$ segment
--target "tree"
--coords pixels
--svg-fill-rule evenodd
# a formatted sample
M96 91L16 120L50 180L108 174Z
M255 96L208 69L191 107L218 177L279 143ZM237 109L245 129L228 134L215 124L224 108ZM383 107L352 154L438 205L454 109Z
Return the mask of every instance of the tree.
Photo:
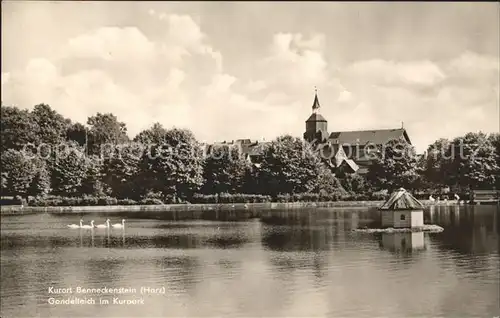
M323 164L309 143L297 138L288 135L279 137L270 143L270 144L264 151L261 165L259 172L260 192L275 196L281 193L285 194L302 193L311 192L318 189L318 178L323 170Z
M317 180L313 188L312 192L321 194L322 195L326 195L330 194L335 193L342 195L346 194L346 192L342 185L340 181L326 165L326 164L322 163L318 171L318 175Z
M2 153L9 149L19 150L31 143L35 144L37 140L36 133L36 124L30 114L27 110L22 110L16 107L5 106L1 105L0 128L0 133L1 149Z
M203 189L205 193L233 193L240 192L243 188L246 174L249 167L249 162L245 159L239 146L219 145L215 145L210 147L205 159L203 172L204 184Z
M34 163L34 159L26 156L24 152L12 149L8 149L7 151L1 153L2 172L3 182L3 195L19 196L27 198L30 192L30 188L37 172L36 167Z
M414 189L417 181L419 177L418 173L416 153L414 147L402 138L391 140L381 147L378 152L369 168L367 176L368 181L374 186L380 189L386 189L391 192L400 187L408 189Z
M90 127L88 134L88 150L89 154L98 155L106 155L106 151L113 148L113 145L124 143L129 141L127 134L126 124L118 121L117 117L110 113L102 114L103 113L98 113L94 116L89 117L87 123Z
M131 143L129 144L117 145L109 157L104 158L103 165L103 169L104 183L110 188L112 196L119 198L125 198L138 199L140 194L138 192L139 183L138 181L141 158L142 158L142 148Z
M86 146L87 140L86 127L80 123L75 123L68 125L66 133L66 140L72 142L76 142L79 146L84 147Z
M54 152L49 160L49 164L51 172L52 193L56 195L65 196L76 196L80 194L81 188L87 172L87 160L84 154L84 149L75 143L67 143L65 149L66 151L58 153L59 152Z
M167 133L167 130L159 123L154 123L154 125L150 128L142 131L134 138L134 142L140 143L147 147L148 145L157 144L161 144L165 142L165 137Z
M450 150L452 154L449 164L446 168L449 172L448 185L452 186L455 185L461 188L486 189L492 188L495 182L495 176L498 172L497 158L495 152L495 148L485 134L481 133L468 133L462 137L455 138L451 144Z
M496 189L500 189L500 133L493 133L488 136L488 139L495 151L495 155L496 161L497 171L495 175L495 179L496 179L495 183Z
M34 167L35 169L34 176L30 184L28 191L28 195L35 196L44 196L51 192L50 175L46 161L39 158L34 159Z
M89 156L86 160L86 171L85 176L82 182L81 189L81 193L86 195L101 196L105 194L105 190L103 184L103 160L96 156Z
M202 149L191 131L183 129L177 129L175 128L164 132L163 136L157 136L162 139L161 143L155 143L145 150L141 162L141 181L146 191L160 192L166 197L172 196L184 199L189 199L194 192L198 191L203 183L203 162Z
M443 138L436 141L428 147L428 148L420 163L419 168L425 180L429 182L432 187L442 187L449 184L449 178L453 171L449 171L451 159L452 161L451 141Z
M33 120L36 124L36 133L39 139L38 142L47 144L52 145L56 145L61 143L65 141L66 137L66 131L69 123L65 118L54 110L52 110L50 106L46 104L37 104L31 113Z
M343 189L352 194L358 194L365 193L368 191L369 187L368 183L364 177L356 173L352 173L354 174L346 174L341 178L339 179Z

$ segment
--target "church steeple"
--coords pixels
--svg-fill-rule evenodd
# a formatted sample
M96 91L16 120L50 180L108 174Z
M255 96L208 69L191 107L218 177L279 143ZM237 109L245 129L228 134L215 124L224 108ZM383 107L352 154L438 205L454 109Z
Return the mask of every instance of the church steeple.
M319 100L317 94L317 90L315 86L315 94L314 101L312 107L312 113L306 121L306 130L304 134L304 139L309 142L315 141L324 142L328 138L327 123L326 119L319 113L320 105Z
M313 113L317 113L319 111L320 107L319 99L318 98L317 93L317 89L315 86L315 96L314 101L312 107L312 109Z

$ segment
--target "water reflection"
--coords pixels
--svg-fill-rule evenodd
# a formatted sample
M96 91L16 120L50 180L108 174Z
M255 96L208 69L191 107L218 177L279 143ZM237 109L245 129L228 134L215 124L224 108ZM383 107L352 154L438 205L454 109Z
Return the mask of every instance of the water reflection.
M393 252L397 254L410 254L417 251L425 250L424 233L422 232L411 232L407 233L381 233L380 245L381 249L387 250Z
M190 210L190 206L186 205L186 211L144 211L122 212L116 212L111 215L104 213L94 213L91 215L104 218L108 217L132 219L152 219L170 221L177 221L200 220L230 222L238 221L239 222L248 220L256 217L260 214L251 209L235 209L231 208L228 210L223 210L216 208L209 210L202 211L198 210Z
M459 253L472 254L485 254L498 253L499 238L498 220L500 211L497 206L484 206L480 208L473 206L450 207L444 206L442 207L435 207L431 218L432 223L445 227L445 231L436 235L430 236L431 240L437 243L441 248Z
M328 250L333 239L337 227L342 227L343 221L338 224L333 224L324 220L329 220L329 214L323 214L302 213L290 212L275 212L277 213L268 212L262 220L263 224L262 233L262 245L272 250L281 251L315 251Z
M54 233L45 236L31 235L23 237L19 235L11 233L6 233L2 235L1 246L2 250L8 250L17 251L20 247L38 250L50 249L56 246L61 247L98 248L116 249L147 248L181 249L210 248L214 248L229 249L240 248L244 245L251 242L250 236L246 233L240 231L217 229L213 229L202 234L193 230L181 232L177 232L159 231L155 233L144 229L129 229L131 228L117 231L78 231L78 234L74 233Z
M186 291L190 293L194 291L196 284L200 282L200 272L202 264L200 262L198 258L194 257L182 256L178 257L168 256L159 260L158 264L165 278L168 287L173 290Z

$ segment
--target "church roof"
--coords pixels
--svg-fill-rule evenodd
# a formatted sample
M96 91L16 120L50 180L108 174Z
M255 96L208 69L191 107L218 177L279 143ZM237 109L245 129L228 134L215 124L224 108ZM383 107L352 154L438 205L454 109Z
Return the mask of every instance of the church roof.
M306 122L326 122L326 120L321 114L317 113L313 113L307 120Z
M403 188L401 188L396 191L392 193L388 200L380 207L380 210L419 210L424 208L421 202L419 201L413 196Z
M390 140L399 138L403 136L409 143L411 143L404 128L400 128L398 129L390 129L368 130L351 131L333 132L330 135L329 140L339 144L354 144L359 143L360 145L364 145L369 143L376 144L384 144Z
M313 110L319 109L320 107L319 98L318 100L317 92L315 95L314 101L312 107Z

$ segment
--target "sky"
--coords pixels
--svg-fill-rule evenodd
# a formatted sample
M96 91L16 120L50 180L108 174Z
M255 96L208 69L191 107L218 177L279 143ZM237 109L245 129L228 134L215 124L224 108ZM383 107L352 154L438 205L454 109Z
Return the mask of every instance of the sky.
M449 2L363 3L309 2L98 2L2 1L1 94L3 104L30 109L37 104L46 103L66 117L82 123L97 112L112 113L127 124L130 137L158 122L164 126L191 129L200 141L211 142L244 138L268 140L287 133L301 138L305 128L305 121L310 114L316 85L322 113L328 121L328 131L363 130L404 127L418 152L424 151L429 144L440 138L453 138L471 131L496 132L500 130L499 96L500 8L499 3Z

